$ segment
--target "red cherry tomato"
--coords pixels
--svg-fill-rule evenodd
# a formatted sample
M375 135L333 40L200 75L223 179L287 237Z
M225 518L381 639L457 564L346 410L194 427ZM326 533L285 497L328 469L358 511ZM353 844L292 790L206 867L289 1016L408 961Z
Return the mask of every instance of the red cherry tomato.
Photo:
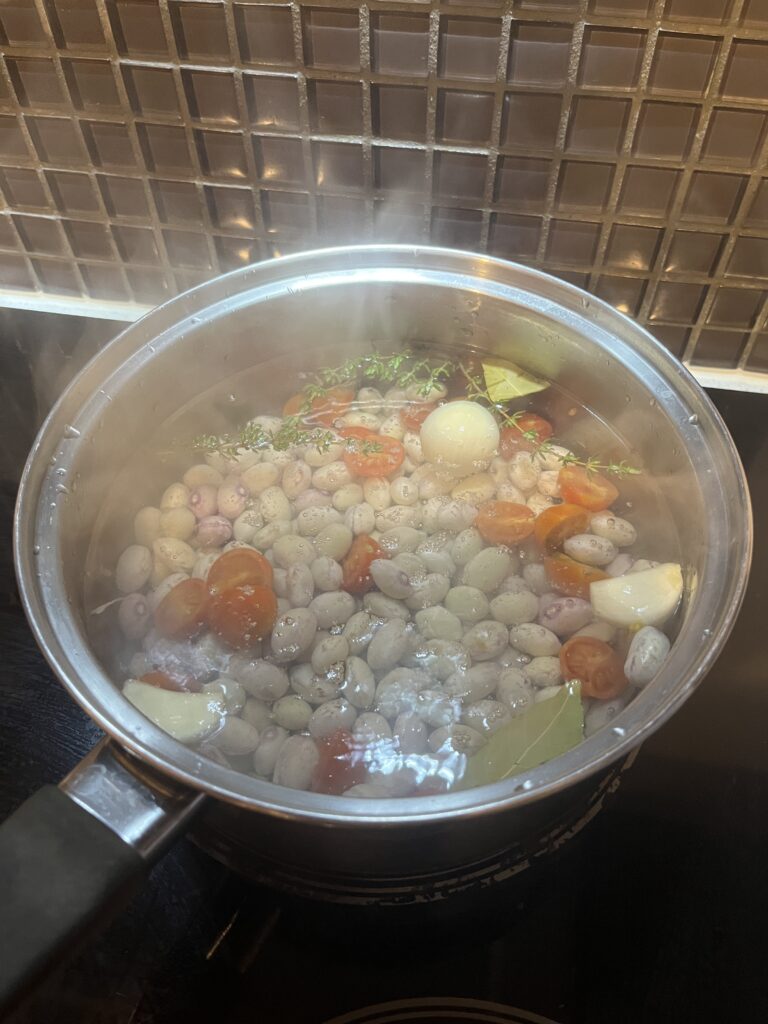
M319 760L313 776L312 789L316 792L335 795L341 795L349 788L364 781L367 773L364 757L365 746L356 741L352 734L344 730L340 730L326 738L318 741Z
M585 509L576 505L564 503L546 508L537 516L534 528L534 533L539 545L549 553L561 547L564 541L570 537L586 531L589 525L589 514Z
M385 477L391 475L402 465L405 455L403 445L395 439L385 435L370 433L362 440L368 440L378 445L378 450L368 453L355 448L343 452L343 460L352 473L358 476L367 477Z
M553 427L548 421L534 413L525 412L516 419L516 426L509 426L502 428L500 439L500 452L503 458L509 459L519 451L533 451L537 445L550 438L553 434ZM525 437L526 433L533 436Z
M410 402L399 410L399 418L404 429L411 432L418 432L423 423L433 410L437 407L437 403L417 402Z
M557 476L561 495L566 502L581 506L593 512L601 511L608 508L618 497L619 493L614 484L604 476L597 472L588 470L584 466L568 465L562 468Z
M252 647L270 632L277 617L277 600L273 592L263 585L242 584L216 593L211 599L208 611L208 622L213 632L232 647L244 650Z
M324 396L313 399L307 412L303 414L303 418L308 422L319 424L330 428L338 418L346 413L355 397L354 391L344 387L335 387L329 389ZM300 415L306 404L306 397L299 393L288 399L282 410L284 416Z
M528 537L534 531L535 515L526 505L500 500L492 500L483 503L479 509L474 525L485 540L492 544L511 545L516 544Z
M376 541L367 535L361 534L356 537L342 563L343 576L342 589L352 594L361 595L373 588L374 584L370 572L370 565L373 560L388 557Z
M205 581L195 578L190 578L179 583L163 598L154 613L154 623L160 635L168 639L183 639L193 637L205 625L209 596Z
M336 430L339 436L344 439L366 439L374 437L375 433L371 429L359 426L345 426Z
M560 651L560 661L563 677L567 680L579 679L581 683L582 696L606 700L613 699L621 694L628 685L620 657L608 644L596 638L584 636L576 636L565 642Z
M206 581L208 589L212 594L237 586L248 584L268 587L272 587L273 569L268 560L258 551L247 548L234 548L220 556L211 564Z
M609 578L607 574L596 568L578 562L564 554L560 553L544 558L544 565L548 578L554 589L568 596L573 596L588 599L590 583Z

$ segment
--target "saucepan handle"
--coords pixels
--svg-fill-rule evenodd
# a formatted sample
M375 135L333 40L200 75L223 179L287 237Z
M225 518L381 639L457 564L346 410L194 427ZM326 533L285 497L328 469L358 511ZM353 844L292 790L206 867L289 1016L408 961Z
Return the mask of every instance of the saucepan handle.
M204 799L200 793L179 787L148 770L108 740L102 741L59 786L43 787L0 826L0 1016L10 1011L51 967L72 953L91 934L106 924L140 886L152 865L188 823Z

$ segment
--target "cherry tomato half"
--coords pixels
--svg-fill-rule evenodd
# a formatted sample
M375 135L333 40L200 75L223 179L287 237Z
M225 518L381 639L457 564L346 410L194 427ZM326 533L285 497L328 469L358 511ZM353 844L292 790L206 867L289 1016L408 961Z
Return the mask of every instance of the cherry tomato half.
M213 632L234 648L244 650L252 647L270 632L277 617L277 600L273 592L264 586L245 583L217 592L211 599L208 611L208 622Z
M191 578L178 583L161 601L154 613L154 623L160 635L168 639L183 639L193 637L204 626L209 598L207 587L203 579Z
M404 429L411 432L418 432L423 423L433 410L437 407L437 403L415 402L410 402L400 409L399 414L400 421Z
M354 449L344 451L343 460L351 472L358 476L367 477L389 476L401 466L404 460L405 452L402 444L394 438L385 435L370 433L362 440L369 440L378 446L378 450L368 453Z
M544 565L549 580L554 588L565 595L589 599L589 584L608 578L607 574L594 567L582 564L564 554L560 553L544 558Z
M566 680L578 679L581 683L582 696L606 700L613 699L621 694L628 685L620 657L608 644L596 638L584 636L574 636L561 647L560 654L561 671Z
M312 400L308 410L302 417L308 422L325 426L330 428L336 420L347 412L355 396L354 390L344 387L334 387L329 389L323 397L319 397ZM291 396L285 404L282 411L284 416L294 416L300 414L306 403L306 397L300 393Z
M375 433L369 428L358 426L345 426L336 430L336 432L342 439L366 439L374 437Z
M343 578L342 583L342 589L352 594L358 595L366 593L374 586L370 571L370 565L373 560L388 557L379 544L368 535L360 534L354 540L347 554L342 561Z
M494 544L511 545L516 544L528 537L534 531L535 515L526 505L500 500L485 501L480 507L474 525L485 541Z
M503 458L509 459L519 451L532 451L537 445L550 438L554 431L551 423L534 413L526 412L519 416L516 422L517 426L509 426L502 428L500 438L500 452ZM529 438L524 435L528 434L535 435Z
M537 516L534 528L534 532L536 539L542 548L548 552L552 552L561 547L564 541L570 537L587 531L589 524L589 514L584 508L571 504L564 503L546 508Z
M312 786L313 791L327 794L340 795L354 785L364 782L367 772L364 760L364 746L357 742L350 732L343 730L339 730L330 736L317 742L319 759L313 775Z
M262 554L255 550L247 548L234 548L219 556L210 567L206 582L211 595L233 587L248 584L259 586L272 587L273 567Z
M587 470L584 466L568 465L562 468L558 475L558 482L562 498L567 502L581 506L594 512L605 510L617 499L619 492L613 483L600 473Z

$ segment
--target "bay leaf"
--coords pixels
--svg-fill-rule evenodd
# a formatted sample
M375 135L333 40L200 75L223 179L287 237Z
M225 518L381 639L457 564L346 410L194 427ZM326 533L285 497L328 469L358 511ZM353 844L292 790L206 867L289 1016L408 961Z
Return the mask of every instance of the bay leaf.
M583 739L583 712L579 681L565 683L556 695L532 706L529 710L496 731L483 748L469 758L461 786L463 788L497 782L533 768L570 750Z
M503 365L483 361L482 366L486 386L489 396L494 403L508 401L544 390L549 386L547 382L539 379L516 366L508 363Z

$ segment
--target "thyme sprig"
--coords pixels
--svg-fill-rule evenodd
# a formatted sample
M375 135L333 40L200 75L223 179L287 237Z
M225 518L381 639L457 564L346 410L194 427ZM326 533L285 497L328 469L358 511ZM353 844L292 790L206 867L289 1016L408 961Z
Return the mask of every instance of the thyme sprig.
M434 367L427 358L418 359L412 350L406 349L386 356L376 351L357 360L351 359L334 368L320 368L303 390L307 404L325 397L331 388L354 383L360 380L383 383L399 388L406 388L417 384L419 396L425 397L455 372L456 366L448 360Z
M280 427L272 434L257 424L249 422L236 434L212 435L200 435L193 440L192 445L195 449L212 454L218 454L232 462L244 451L260 451L268 449L279 451L286 451L295 447L312 446L323 453L342 440L336 432L317 428L308 430L303 428L301 417L297 415L285 417ZM344 442L346 450L366 455L381 451L381 443L363 438L346 438Z

